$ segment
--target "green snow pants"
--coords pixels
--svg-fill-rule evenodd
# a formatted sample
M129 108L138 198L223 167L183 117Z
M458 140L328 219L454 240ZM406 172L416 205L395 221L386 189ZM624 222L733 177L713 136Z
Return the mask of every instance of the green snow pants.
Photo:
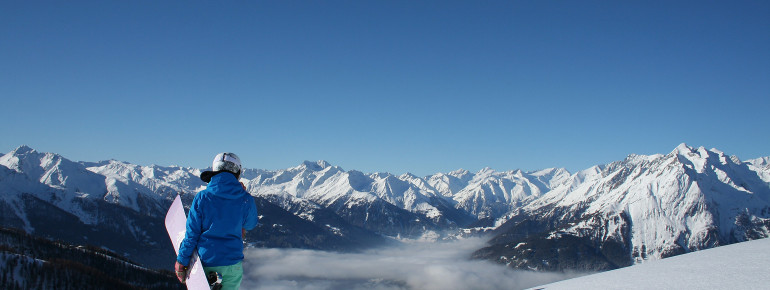
M203 267L205 274L213 271L219 273L222 277L222 290L235 290L239 289L242 279L243 273L242 262L233 265L227 266L207 267Z

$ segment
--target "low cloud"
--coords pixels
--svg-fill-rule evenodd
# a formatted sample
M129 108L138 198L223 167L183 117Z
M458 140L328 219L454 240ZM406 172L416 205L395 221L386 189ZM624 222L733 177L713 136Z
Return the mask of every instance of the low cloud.
M397 247L392 247L357 253L341 253L296 249L252 249L247 251L244 263L243 289L302 289L309 290L332 289L423 289L427 290L440 289L522 289L578 276L558 273L540 273L525 271L516 271L501 265L486 261L468 259L471 253L485 244L482 239L467 239L461 241L441 243L414 242Z

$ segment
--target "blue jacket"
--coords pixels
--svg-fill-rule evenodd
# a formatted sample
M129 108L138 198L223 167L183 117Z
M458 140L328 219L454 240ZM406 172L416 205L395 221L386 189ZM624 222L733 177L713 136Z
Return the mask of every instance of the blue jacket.
M206 189L199 192L195 197L190 208L186 225L186 235L180 246L177 262L188 267L193 251L197 248L200 259L204 266L209 267L234 265L243 260L242 229L250 230L256 227L258 221L256 205L253 197L246 192L234 175L228 172L222 172L212 177Z

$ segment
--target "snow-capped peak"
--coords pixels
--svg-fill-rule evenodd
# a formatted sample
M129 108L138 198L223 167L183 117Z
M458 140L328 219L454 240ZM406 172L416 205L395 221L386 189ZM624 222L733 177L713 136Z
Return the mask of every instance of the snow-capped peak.
M752 159L745 161L748 163L750 163L758 167L764 167L770 169L770 157L759 157L761 158Z
M498 172L493 169L489 167L484 167L475 174L475 178L473 179L477 179L477 180L484 177L490 177L496 174Z
M448 173L450 175L452 175L458 177L471 173L469 171L461 168Z
M329 162L323 160L319 160L315 162L305 160L302 164L301 164L297 167L294 168L302 170L320 171L327 168L332 166L328 163Z
M35 153L38 152L34 149L26 145L21 145L11 152L10 154L18 155L23 154Z
M685 155L693 152L694 150L695 149L689 146L685 143L681 143L676 147L672 153L681 155Z
M39 159L46 153L41 153L30 147L26 145L21 145L9 153L2 156L2 160L0 162L10 168L19 170L20 168L18 167L20 162L24 162L25 159Z
M399 176L399 179L406 180L414 179L419 178L419 177L409 172L407 172Z

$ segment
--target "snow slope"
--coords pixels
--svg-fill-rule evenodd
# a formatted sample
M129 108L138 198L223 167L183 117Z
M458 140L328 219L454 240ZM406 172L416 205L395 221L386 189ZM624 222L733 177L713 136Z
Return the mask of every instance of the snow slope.
M768 267L770 263L770 239L764 238L700 251L640 264L615 270L571 279L532 288L546 290L573 289L768 289L770 285L770 277Z

